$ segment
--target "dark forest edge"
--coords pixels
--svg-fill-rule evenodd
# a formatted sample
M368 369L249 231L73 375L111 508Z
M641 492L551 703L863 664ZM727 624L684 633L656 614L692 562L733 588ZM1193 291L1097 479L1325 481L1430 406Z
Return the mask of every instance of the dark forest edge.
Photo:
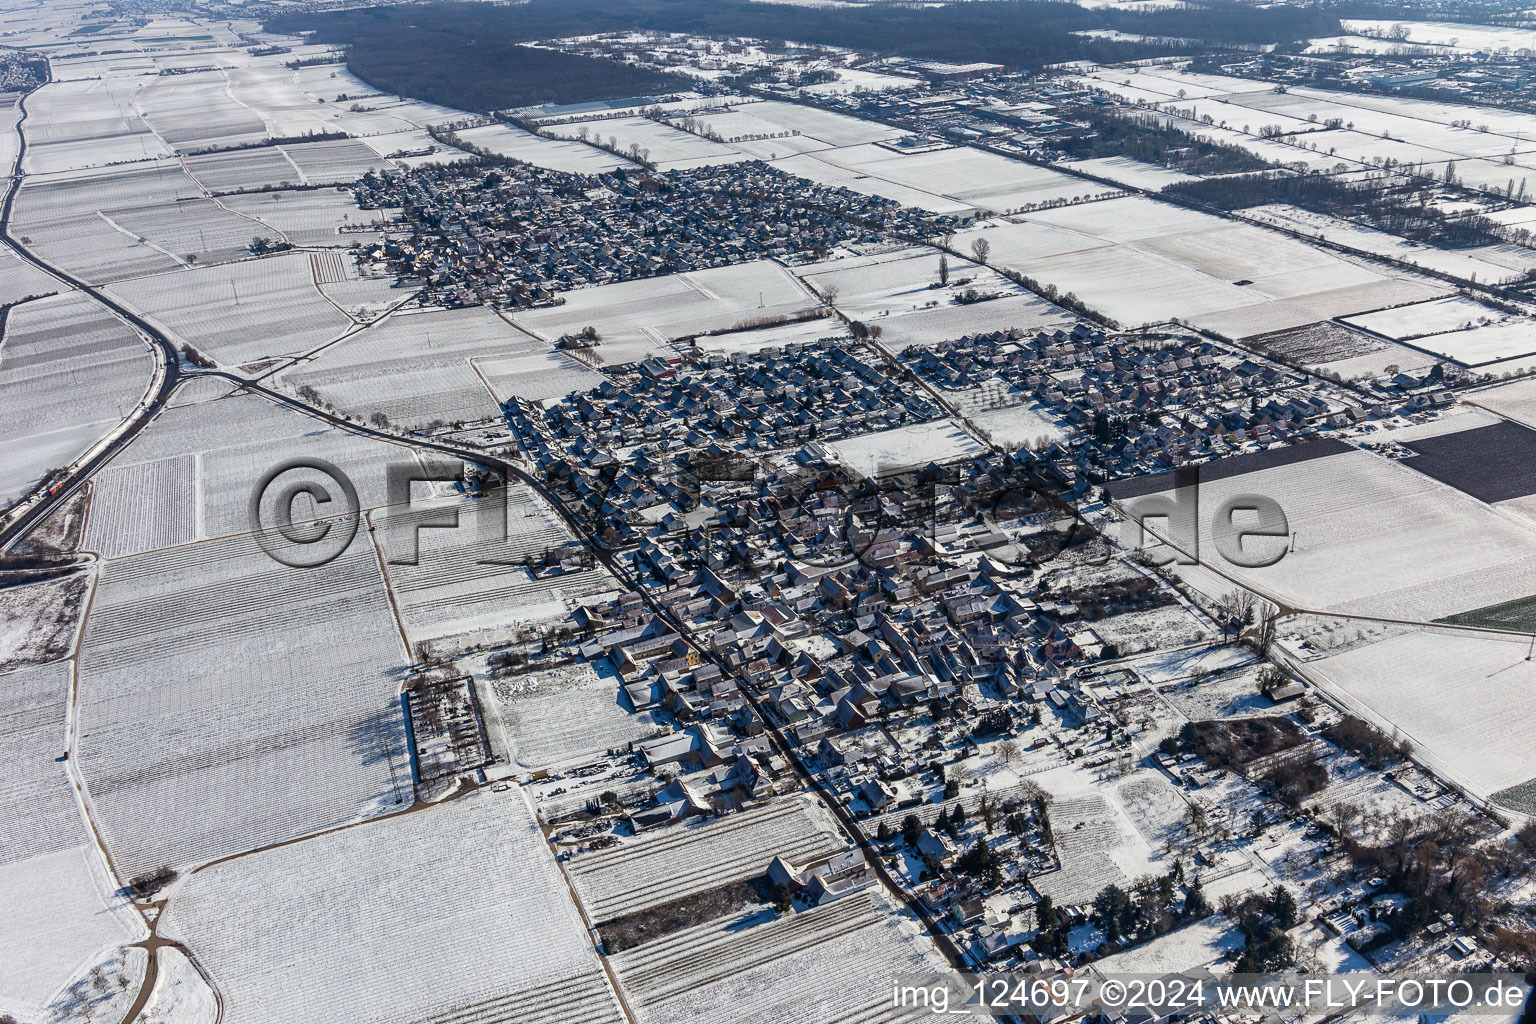
M628 30L658 30L837 46L885 54L961 62L986 61L1018 70L1075 60L1109 63L1238 46L1275 44L1341 32L1336 16L1314 8L1260 8L1232 5L1197 11L1172 10L1137 13L1085 9L1074 4L1012 0L934 8L880 7L816 8L730 0L535 0L515 7L449 2L282 15L267 22L270 31L292 34L313 32L315 40L346 47L351 71L379 90L479 112L550 102L580 102L674 91L684 86L680 78L605 60L527 48L521 43L566 36ZM1073 34L1096 28L1152 37L1186 38L1183 43L1102 39ZM1192 48L1188 36L1207 41Z

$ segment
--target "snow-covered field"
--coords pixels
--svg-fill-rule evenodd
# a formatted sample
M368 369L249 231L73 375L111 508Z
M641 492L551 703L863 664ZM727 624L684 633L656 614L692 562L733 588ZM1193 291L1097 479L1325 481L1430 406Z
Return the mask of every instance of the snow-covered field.
M774 856L808 859L840 850L844 844L824 812L804 795L776 799L764 806L706 821L694 820L605 849L578 855L568 862L568 870L592 921L599 923L661 905L732 882L762 875Z
M769 260L756 261L671 276L577 289L563 294L564 305L516 312L511 317L520 326L552 344L562 335L578 333L585 326L595 326L603 339L595 353L607 364L625 363L672 351L667 343L678 338L745 326L753 320L802 313L820 305L779 263Z
M582 174L599 174L621 167L635 167L633 162L581 141L543 137L513 126L498 123L459 130L456 135L465 143L482 148L498 155L558 171Z
M1291 327L1361 310L1445 294L1450 288L1415 276L1380 271L1259 227L1234 223L1138 197L1064 207L988 223L960 234L955 245L964 251L979 237L990 242L992 265L1012 268L1075 296L1124 325L1151 323L1179 317L1231 336L1241 337Z
M1536 779L1536 667L1526 660L1529 638L1433 628L1415 630L1307 664L1306 671L1363 707L1368 716L1397 730L1414 745L1416 753L1481 796Z
M486 1024L621 1024L620 1011L556 864L520 791L497 793L484 790L444 803L208 868L180 883L161 929L194 950L223 998L224 1020L246 1024L288 1024L302 1019L358 1022L474 1020Z
M1389 233L1285 204L1272 204L1245 209L1241 214L1246 218L1292 230L1342 246L1468 280L1496 284L1522 278L1525 267L1536 268L1536 252L1513 246L1506 247L1524 258L1504 261L1507 265L1490 262L1469 254L1412 242Z
M478 502L461 499L439 503L416 502L410 510L396 509L372 515L386 554L386 576L408 639L413 643L515 623L563 619L571 611L569 600L612 587L612 579L603 569L584 569L535 580L520 563L531 555L537 556L571 539L554 512L530 487L518 485L489 493ZM411 556L412 523L440 520L446 514L458 515L458 529L424 529L416 533L416 564L404 564ZM505 537L500 536L499 503L505 501ZM399 514L400 531L395 533L390 514Z
M658 723L649 712L631 713L620 705L620 681L603 660L603 673L586 662L491 682L488 686L500 705L507 745L517 763L531 771L562 762L579 762L613 748L621 748L656 731Z
M233 536L106 563L85 632L79 670L79 768L119 870L131 875L170 864L181 868L307 834L409 804L413 795L396 678L406 659L388 607L375 553L359 538L335 561L320 569L294 570L271 560L250 538Z
M896 979L930 978L947 969L945 961L909 914L897 909L883 894L872 888L797 914L777 915L767 910L692 927L615 955L613 965L640 1024L726 1020L752 1024L788 1024L793 1021L859 1021L871 1024L932 1018L929 1008L893 1006L892 991ZM786 992L785 979L794 979L795 990Z
M1195 180L1195 176L1168 168L1121 156L1114 156L1063 162L1059 166L1109 180L1117 184L1139 189L1157 190L1169 185Z
M986 449L951 419L903 426L840 440L826 445L839 461L853 471L870 478L936 463L942 464L982 454Z
M174 947L162 947L156 952L158 971L155 987L139 1020L144 1024L216 1024L219 1018L217 1001L213 992L184 954Z
M221 197L220 202L225 208L260 222L252 225L252 234L265 234L285 240L296 246L315 246L348 247L355 243L367 244L380 238L380 231L358 230L359 227L388 221L399 215L395 210L361 210L348 192L335 190L306 190L302 191L280 191ZM271 232L261 232L262 224Z
M1034 775L1031 779L1055 798L1049 812L1062 869L1033 876L1032 883L1039 892L1050 895L1059 907L1086 903L1109 883L1125 885L1128 880L1159 870L1153 859L1159 856L1132 817L1119 789L1097 786L1091 773L1076 765L1066 765ZM1159 778L1163 785L1156 801L1169 809L1155 814L1142 807L1137 815L1145 820L1158 820L1183 813L1173 785ZM1132 789L1133 805L1144 806L1148 798Z
M72 293L25 303L8 311L0 339L0 441L0 501L9 501L30 492L48 470L65 466L83 454L137 408L150 384L153 368L150 352L131 329L85 295Z
M1536 564L1536 528L1389 458L1358 450L1202 483L1201 510L1215 510L1223 501L1240 494L1268 495L1279 503L1296 538L1294 548L1271 567L1247 569L1230 564L1217 552L1210 529L1211 512L1203 512L1200 558L1262 594L1273 595L1295 608L1349 612L1425 621L1529 595ZM1249 540L1256 551L1272 552L1277 541Z
M861 182L857 190L878 192L881 180L953 200L960 205L1005 214L1044 203L1114 193L1111 188L971 147L955 147L911 154L902 153L880 146L868 144L815 153L805 157L875 179Z
M1411 43L1465 47L1496 52L1504 51L1515 52L1536 50L1536 30L1458 22L1399 20L1342 19L1341 24L1347 31L1357 33L1365 31L1386 33L1399 26L1407 30L1407 41Z
M109 290L126 305L167 331L177 343L188 345L225 366L235 366L302 354L334 339L354 324L316 289L309 254L300 251L222 266L177 271L120 282Z
M1354 325L1395 340L1409 339L1467 328L1504 319L1508 316L1471 298L1457 295L1427 302L1410 304L1344 318L1344 322Z
M642 158L663 170L684 169L738 162L749 158L726 145L638 116L631 116L569 124L548 125L544 130L556 138L579 141L584 139L583 130L625 153L638 145Z
M1025 396L1017 393L1006 397L1009 404L994 404L998 390L983 386L967 391L950 393L945 396L962 411L968 422L987 433L995 444L1007 448L1015 448L1044 439L1055 440L1066 436L1066 430L1051 411L1034 403L1025 401Z
M365 419L378 412L401 426L420 427L432 422L478 421L499 416L498 402L475 364L484 361L492 372L506 368L514 378L518 368L498 365L505 359L548 355L549 348L515 328L485 306L452 310L437 310L394 315L281 372L276 378L287 392L309 385L334 406ZM577 371L576 387L587 379Z
M0 897L7 907L8 923L0 932L0 1013L9 1012L26 1019L43 1019L40 1011L94 965L106 961L120 945L144 937L143 924L119 896L90 838L63 765L56 761L64 747L71 664L66 662L23 668L0 675L0 719L6 721L7 770L0 779Z

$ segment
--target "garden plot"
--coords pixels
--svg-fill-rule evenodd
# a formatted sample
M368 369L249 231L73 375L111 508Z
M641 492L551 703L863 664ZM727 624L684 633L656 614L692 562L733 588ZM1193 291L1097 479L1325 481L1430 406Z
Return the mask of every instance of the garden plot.
M642 157L662 170L682 169L739 162L748 157L724 145L640 116L630 116L571 124L548 125L541 129L556 138L582 140L584 129L594 137L625 153L638 146Z
M935 976L948 965L908 913L897 909L878 891L866 890L797 914L776 916L768 910L693 927L615 955L612 964L640 1024L668 1024L679 1021L738 1021L744 1024L784 1024L791 1021L858 1021L870 1024L932 1018L929 1007L893 1006L890 988L897 978ZM786 979L794 979L795 991L786 992Z
M1209 720L1272 714L1275 709L1274 703L1260 693L1258 681L1259 669L1258 665L1246 665L1235 671L1224 672L1207 679L1186 681L1161 688L1161 692L1170 704L1189 720Z
M1424 621L1529 595L1536 564L1536 528L1395 461L1360 449L1202 481L1201 507L1212 510L1238 494L1270 495L1280 503L1296 541L1276 565L1250 569L1230 565L1216 550L1208 519L1201 524L1200 560L1260 594L1273 597L1294 608L1365 614ZM1272 554L1281 540L1250 539L1253 551Z
M497 123L457 131L455 135L465 143L484 149L503 157L562 172L593 175L608 172L620 167L630 168L636 166L630 161L583 142L539 136L513 126Z
M153 360L146 346L129 327L86 296L73 293L24 303L7 313L0 338L0 392L6 396L0 407L0 501L8 502L30 492L50 470L70 465L138 408L153 377Z
M950 418L908 425L849 438L827 444L827 448L839 462L851 470L871 479L935 463L943 464L982 455L987 450Z
M470 1021L492 1024L619 1024L623 1019L588 935L521 792L494 793L483 790L442 805L333 833L208 869L184 880L161 928L194 950L222 998L225 1019L246 1024L285 1024L300 1020L345 1020L358 1023Z
M134 96L133 105L159 136L177 151L183 153L216 146L224 147L261 141L267 137L266 125L253 111L242 105L231 95L222 71L195 71L190 73L158 77Z
M475 357L470 361L497 403L504 404L514 397L536 402L559 400L573 393L589 391L603 383L607 378L562 352L539 352L503 357Z
M1220 914L1194 922L1121 953L1115 954L1094 962L1089 969L1102 978L1119 978L1131 974L1165 977L1203 967L1242 949L1244 942L1240 929Z
M596 354L609 364L636 362L654 354L671 352L669 342L676 339L749 326L754 322L806 313L821 305L778 263L768 260L757 261L664 277L583 288L563 293L564 305L513 313L515 323L551 344L564 335L577 333L585 326L594 326L603 338Z
M597 924L652 908L727 884L761 875L775 856L804 861L839 851L846 845L822 810L804 795L779 798L764 806L706 821L696 819L604 849L574 856L567 869L591 920Z
M397 314L279 373L278 382L290 392L309 386L333 406L364 418L379 414L400 426L421 427L433 422L477 421L500 416L499 402L470 360L549 354L547 347L517 330L486 307L471 307L458 310Z
M66 743L66 713L70 682L70 664L57 663L0 674L0 719L6 723L7 770L0 782L0 898L6 902L10 924L0 935L0 955L7 967L0 975L0 1008L32 1019L74 979L123 944L144 937L143 925L121 898L89 836L65 769L57 760Z
M1536 778L1536 668L1525 660L1530 638L1432 628L1416 630L1305 665L1308 674L1361 710L1367 718L1399 731L1430 764L1482 797Z
M285 145L280 148L300 172L302 181L307 184L339 184L353 182L370 172L382 170L387 166L373 150L361 142L351 139L338 139Z
M465 499L418 504L372 516L386 555L386 577L405 631L413 644L465 633L524 623L566 618L572 609L568 600L611 588L614 581L602 569L579 569L536 578L521 563L571 539L551 508L527 486L515 485L490 492L476 503ZM446 515L456 517L458 529L414 529L415 525L442 521ZM500 506L505 502L505 534L501 533Z
M601 671L591 663L581 663L492 681L489 686L495 696L510 757L527 770L537 770L561 762L581 763L609 749L620 748L655 733L659 724L650 712L634 713L622 706L620 681L606 661L600 661Z
M205 189L213 193L227 193L303 184L304 178L298 167L277 147L256 148L185 157L186 170Z
M217 267L197 268L135 279L113 285L110 291L128 306L167 331L178 343L189 344L199 352L229 366L249 364L306 353L352 327L353 323L315 288L308 253L289 253Z
M224 196L219 201L224 208L260 223L251 225L252 233L259 233L262 225L295 246L347 248L355 243L370 244L382 239L384 226L398 218L399 210L362 210L347 191L327 190L278 191L241 196Z
M119 870L130 876L165 865L181 868L313 833L407 805L412 799L409 762L397 692L405 655L390 613L375 553L365 539L355 539L337 559L320 569L296 570L273 561L249 536L235 536L112 561L105 565L86 627L79 663L78 767Z

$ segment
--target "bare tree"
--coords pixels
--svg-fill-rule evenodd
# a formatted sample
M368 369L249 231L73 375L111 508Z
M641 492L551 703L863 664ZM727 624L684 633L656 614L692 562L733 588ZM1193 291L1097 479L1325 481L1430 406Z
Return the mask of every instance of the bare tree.
M987 265L991 249L990 242L984 238L976 238L971 245L971 250L977 262L983 265Z
M947 286L949 278L949 266L946 255L941 255L939 263L939 282L941 286Z

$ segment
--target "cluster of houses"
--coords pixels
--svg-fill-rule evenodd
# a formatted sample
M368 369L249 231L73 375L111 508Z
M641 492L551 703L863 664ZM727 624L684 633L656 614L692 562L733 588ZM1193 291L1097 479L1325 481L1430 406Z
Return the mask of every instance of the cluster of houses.
M1100 331L1081 325L1070 331L1037 332L1032 338L1015 331L975 335L903 355L923 378L944 389L993 388L1001 404L1033 402L1077 429L1081 443L1056 443L1045 455L1079 491L1108 479L1159 471L1194 461L1220 457L1393 414L1396 403L1362 395L1257 356L1199 338L1163 333L1107 337ZM1424 390L1403 400L1404 411L1428 410L1450 402L1449 392Z
M363 254L391 269L402 283L424 286L426 301L447 305L491 303L520 308L557 301L558 292L578 287L730 265L763 258L825 253L841 242L881 240L889 235L926 236L944 228L946 221L887 200L796 178L758 161L660 173L625 168L593 177L512 163L489 161L424 166L405 172L369 173L353 188L363 209L402 209L411 237L380 243Z

